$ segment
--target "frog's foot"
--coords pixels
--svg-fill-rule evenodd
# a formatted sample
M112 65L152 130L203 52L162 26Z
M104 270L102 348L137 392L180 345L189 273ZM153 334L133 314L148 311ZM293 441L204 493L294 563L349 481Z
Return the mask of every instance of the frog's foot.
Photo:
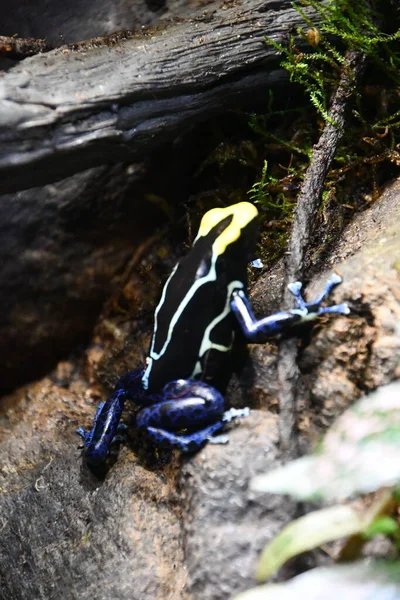
M92 430L88 431L82 427L77 428L76 433L78 433L83 439L84 443L84 447L86 447L86 445L90 444L97 421L99 418L99 416L104 408L105 402L101 402L97 407L95 415L93 421L93 425Z
M230 422L236 418L248 417L250 411L249 408L239 409L231 408L222 415L221 420L195 432L188 434L183 434L175 433L159 428L148 426L146 430L148 436L155 445L176 448L183 452L193 452L201 448L205 443L224 444L228 443L229 439L227 435L220 435L213 438L214 434L222 430L225 424Z
M104 463L108 455L110 447L120 431L120 427L119 423L121 416L126 396L125 390L120 388L116 390L106 402L101 402L97 408L91 430L87 431L81 427L77 429L77 433L84 439L84 452L89 464L93 466L98 466Z
M197 451L209 441L211 440L213 435L219 431L221 431L224 425L224 421L219 421L198 431L188 434L182 434L170 432L165 430L149 426L146 430L147 435L156 446L162 447L175 448L185 453Z
M222 419L225 423L230 423L233 419L237 418L241 418L248 417L250 413L250 411L249 407L246 407L242 409L231 408L223 414Z
M327 281L324 289L321 295L313 301L306 303L301 293L302 286L302 282L295 282L288 285L288 288L295 298L296 308L289 311L293 314L298 313L301 318L301 321L306 321L314 318L322 314L332 313L348 315L350 313L350 309L346 303L328 306L322 306L322 304L329 296L336 287L341 284L343 280L341 276L333 272Z
M79 447L79 448L83 448L88 440L89 436L90 436L90 432L88 432L82 427L80 427L76 429L76 433L80 435L83 439L83 446L82 443Z
M250 408L246 407L241 409L232 408L225 412L222 417L222 421L225 423L230 423L234 419L239 418L243 418L248 417L250 413ZM208 439L208 443L215 444L227 444L229 441L229 436L225 434L222 434L217 436L211 437Z
M229 441L229 436L226 434L220 434L220 435L209 437L207 441L209 443L207 444L221 445L225 445L230 442Z
M250 410L248 406L244 408L231 408L225 412L222 416L222 421L225 423L230 423L234 419L240 419L249 416ZM229 441L229 436L225 434L220 434L222 435L217 435L213 437L208 438L208 444L227 444Z

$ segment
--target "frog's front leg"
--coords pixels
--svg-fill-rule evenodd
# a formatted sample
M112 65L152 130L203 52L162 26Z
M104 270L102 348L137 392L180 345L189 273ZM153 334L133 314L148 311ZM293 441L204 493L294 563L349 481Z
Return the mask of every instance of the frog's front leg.
M288 288L295 298L296 308L286 311L280 312L258 320L254 316L250 304L244 291L240 289L234 290L232 294L231 304L231 308L237 319L244 334L248 341L255 343L264 343L268 337L281 333L286 333L294 326L306 321L311 320L322 314L329 313L343 314L346 315L351 313L347 304L342 304L327 306L322 306L322 304L328 297L334 288L342 282L342 278L338 274L333 273L326 283L323 293L313 302L306 303L301 294L302 285L300 281L288 285Z
M147 435L156 445L177 448L184 452L189 452L197 450L201 447L216 433L222 430L226 422L238 417L247 416L248 409L238 410L234 409L224 412L224 400L222 395L214 388L203 382L183 379L169 383L165 386L161 395L163 399L150 406L142 409L137 416L137 426L146 431ZM186 433L178 433L184 429Z
M127 374L119 380L113 393L107 401L100 403L96 411L91 430L87 431L81 427L77 429L77 433L83 437L84 441L84 450L87 461L93 466L97 466L102 465L105 461L109 452L110 447L117 434L120 420L123 411L125 400L130 399L137 400L143 403L143 399L145 395L142 384L143 369L138 369Z

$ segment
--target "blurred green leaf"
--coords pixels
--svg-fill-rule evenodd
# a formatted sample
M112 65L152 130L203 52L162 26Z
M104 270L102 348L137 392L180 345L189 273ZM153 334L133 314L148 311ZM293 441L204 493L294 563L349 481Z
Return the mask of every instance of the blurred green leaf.
M395 519L391 517L387 516L383 516L376 519L366 528L364 532L364 536L371 538L379 534L388 535L394 534L400 530L399 526Z
M261 582L266 580L289 559L296 555L319 546L326 542L355 534L364 529L365 522L361 515L349 506L335 506L310 513L288 524L272 542L266 546L261 555L257 568L257 581Z

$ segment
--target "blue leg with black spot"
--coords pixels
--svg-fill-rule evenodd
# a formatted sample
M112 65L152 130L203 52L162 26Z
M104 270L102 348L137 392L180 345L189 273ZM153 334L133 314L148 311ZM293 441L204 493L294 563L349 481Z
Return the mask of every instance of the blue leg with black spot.
M108 454L109 448L118 431L118 427L126 398L126 393L124 389L117 389L106 402L102 402L97 409L94 419L93 425L91 430L87 432L82 428L77 428L77 433L83 437L84 441L84 445L85 455L89 464L96 466L104 462Z
M155 445L161 447L174 448L186 453L199 450L206 442L211 440L213 435L221 431L224 425L223 421L220 421L198 431L188 434L176 434L163 429L160 429L149 426L146 428L147 435Z
M328 313L341 314L348 315L351 311L346 303L329 306L321 306L322 302L326 300L336 286L342 282L342 278L334 272L328 280L322 293L315 301L306 303L301 294L302 285L300 281L288 285L288 288L293 295L295 299L296 308L287 311L283 311L258 320L256 319L246 295L242 289L232 291L231 308L236 317L241 328L247 340L253 343L265 343L269 337L277 334L289 332L294 326L315 318L320 315Z
M224 400L222 395L214 388L203 382L188 380L177 380L166 385L163 390L164 400L142 409L138 414L136 420L138 428L145 430L149 438L158 446L177 448L184 452L195 451L201 447L216 433L222 430L225 424L235 418L249 415L249 409L234 409L224 412ZM197 429L188 433L181 430ZM223 444L228 440L224 439Z
M120 426L120 421L126 399L135 399L137 395L139 402L142 398L144 393L141 381L143 370L140 369L127 374L119 380L113 393L107 401L100 403L96 411L91 430L88 433L83 427L77 428L77 433L82 436L84 443L84 450L86 458L89 464L93 466L99 466L103 464L108 456L110 447L113 441L118 439L118 433Z

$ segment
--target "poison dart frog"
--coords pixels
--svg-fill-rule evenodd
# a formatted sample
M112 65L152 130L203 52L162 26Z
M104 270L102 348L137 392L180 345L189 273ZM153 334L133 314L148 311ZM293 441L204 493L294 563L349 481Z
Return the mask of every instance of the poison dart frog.
M349 314L349 307L345 304L322 306L323 302L343 279L335 273L331 275L322 294L313 302L307 303L302 299L300 282L290 284L289 288L295 299L296 308L258 319L253 314L247 295L247 265L253 251L257 234L257 209L252 203L242 202L225 208L214 208L203 216L198 233L188 254L177 263L165 284L154 317L154 329L146 367L130 372L119 380L110 398L98 406L90 432L79 427L78 432L84 439L84 451L89 465L100 465L106 460L110 446L117 433L125 401L132 400L139 408L135 418L137 427L144 430L155 445L177 448L184 452L198 449L222 430L225 424L235 418L246 416L250 409L232 409L225 411L223 392L231 374L230 353L235 340L241 337L252 343L264 343L270 335L288 332L295 325L325 313Z

